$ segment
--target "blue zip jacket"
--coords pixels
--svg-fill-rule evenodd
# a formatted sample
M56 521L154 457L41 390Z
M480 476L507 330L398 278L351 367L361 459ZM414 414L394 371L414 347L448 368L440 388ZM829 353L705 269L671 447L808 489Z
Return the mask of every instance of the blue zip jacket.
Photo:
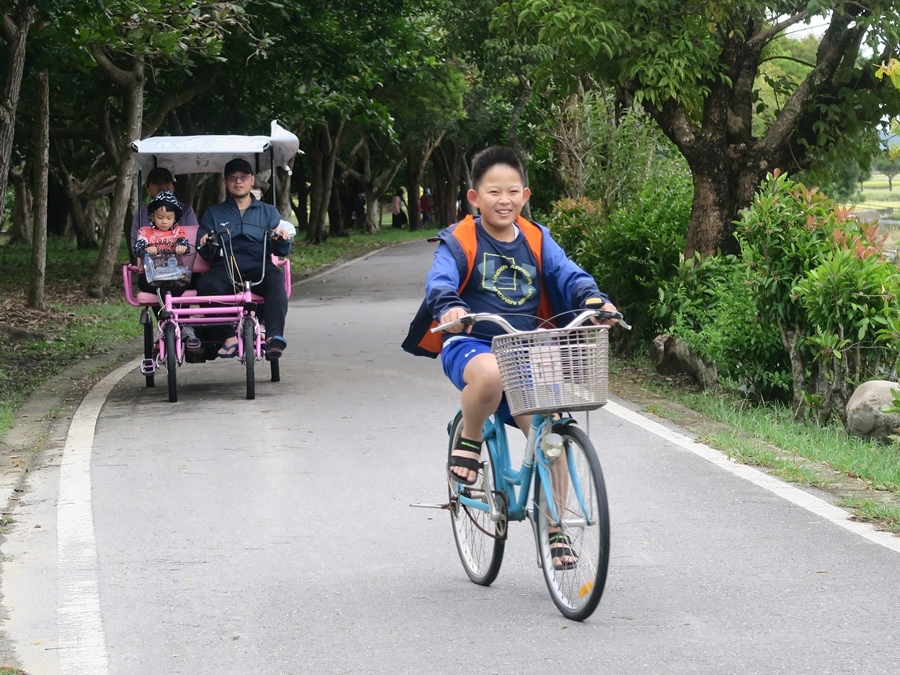
M273 205L252 198L251 203L242 215L234 199L229 195L222 203L209 206L203 216L197 235L197 244L205 234L212 232L226 232L225 238L230 237L230 244L226 243L222 248L233 253L239 269L243 271L262 269L264 251L280 256L286 256L291 251L291 241L267 239L270 232L278 227L281 221L280 213ZM220 264L225 259L219 255L219 249L198 245L197 250L203 258L210 261L212 265Z
M438 320L446 311L454 307L462 307L470 311L479 311L468 307L461 299L459 293L462 283L468 276L468 258L461 242L454 234L454 229L466 221L462 221L440 232L436 239L440 243L434 254L433 263L426 280L425 299L412 323L408 334L402 345L404 350L417 355L436 357L438 352L422 348L421 341L434 321ZM600 291L593 278L567 257L566 252L553 240L548 228L537 223L526 223L541 230L541 291L547 295L553 315L584 308L587 300L593 298L601 298L606 302L610 301L608 296ZM476 226L481 228L480 217L475 217Z

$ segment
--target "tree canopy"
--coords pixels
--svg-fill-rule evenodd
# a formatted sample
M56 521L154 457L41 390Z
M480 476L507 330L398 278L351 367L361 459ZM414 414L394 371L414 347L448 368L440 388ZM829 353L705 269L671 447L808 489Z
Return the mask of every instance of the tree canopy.
M829 189L852 183L877 152L876 127L900 112L900 91L892 86L900 13L894 3L873 0L810 2L631 0L612 2L588 0L387 0L56 0L50 1L0 0L4 13L0 41L5 66L0 103L0 198L8 175L15 179L15 218L0 225L15 240L28 240L29 171L35 160L29 132L39 122L35 73L47 71L49 96L49 229L101 250L91 285L100 295L109 287L125 220L138 204L131 180L128 144L133 138L159 134L264 133L273 118L298 134L305 154L296 160L293 175L278 174L281 213L293 216L313 243L351 228L377 229L379 201L401 185L407 188L412 226L418 226L417 193L431 186L436 222L447 226L467 204L456 199L466 180L466 159L472 151L499 141L518 149L536 189L533 205L545 213L559 197L587 195L612 208L640 183L641 168L629 165L627 147L635 138L649 139L648 156L660 157L658 135L647 134L647 115L687 161L695 187L685 252L733 250L732 224L768 171L807 171ZM190 178L178 183L179 195L201 208L222 196L218 182ZM821 36L794 40L789 33L813 20L827 24ZM584 166L598 180L585 183Z

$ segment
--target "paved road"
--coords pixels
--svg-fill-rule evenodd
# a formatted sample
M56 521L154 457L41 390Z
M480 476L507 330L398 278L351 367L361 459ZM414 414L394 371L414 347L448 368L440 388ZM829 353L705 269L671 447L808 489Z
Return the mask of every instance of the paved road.
M501 576L489 590L469 583L458 562L446 513L409 507L409 503L444 501L444 430L457 398L436 362L402 354L398 346L419 300L432 245L417 243L388 250L295 288L280 384L258 380L256 401L244 400L243 372L235 361L183 366L179 371L179 403L167 404L163 386L148 390L133 367L104 380L75 417L67 447L47 450L42 467L30 476L3 547L4 626L19 661L31 675L62 673L541 673L896 673L900 550L869 539L797 504L825 505L797 490L785 491L794 502L732 472L714 453L632 416L626 401L591 416L591 431L607 476L613 523L611 570L604 599L594 616L582 625L564 620L550 601L535 562L528 524L513 524Z

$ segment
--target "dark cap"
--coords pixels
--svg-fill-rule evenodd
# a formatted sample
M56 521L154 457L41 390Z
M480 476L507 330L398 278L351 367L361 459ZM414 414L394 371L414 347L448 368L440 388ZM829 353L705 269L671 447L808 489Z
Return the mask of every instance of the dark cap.
M176 223L180 220L183 213L183 209L181 204L174 194L164 189L155 196L148 205L148 214L152 215L158 208L163 207L168 211L174 212L176 216Z
M146 180L147 184L157 184L161 182L168 182L174 185L176 181L173 175L169 169L162 167L155 167L148 172Z
M226 163L223 174L226 176L239 172L243 172L249 174L254 174L253 170L249 162L242 158L234 158Z

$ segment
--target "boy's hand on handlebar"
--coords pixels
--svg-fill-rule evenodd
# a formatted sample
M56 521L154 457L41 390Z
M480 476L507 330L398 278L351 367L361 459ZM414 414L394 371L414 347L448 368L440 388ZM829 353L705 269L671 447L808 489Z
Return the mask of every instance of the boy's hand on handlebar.
M450 309L442 315L438 323L442 325L454 322L469 314L467 309L460 307L456 307ZM462 332L471 333L472 329L472 324L467 325L462 323L446 328L444 332L451 333L458 333Z
M615 305L610 302L605 302L600 298L592 298L585 301L585 308L590 309L599 310L604 312L617 313L618 311ZM591 324L598 325L606 325L611 326L618 323L619 319L615 318L601 319L597 317L590 318Z

